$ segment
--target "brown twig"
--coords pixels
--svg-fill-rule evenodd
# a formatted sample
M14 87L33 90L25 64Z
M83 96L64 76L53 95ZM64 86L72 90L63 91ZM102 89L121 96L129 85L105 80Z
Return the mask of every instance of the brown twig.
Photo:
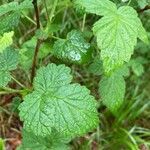
M144 7L144 8L139 10L138 13L143 13L145 11L150 9L150 6L148 5Z
M33 82L33 80L35 76L36 66L37 59L40 46L42 41L39 39L38 38L36 45L33 59L31 73L31 85ZM40 29L40 20L39 17L40 19L39 15L39 11L37 3L37 0L33 0L33 2L32 2L34 7L36 18L37 29Z
M40 22L39 15L39 11L37 3L37 0L33 0L32 4L33 4L35 12L36 17L37 29L41 28L40 27Z

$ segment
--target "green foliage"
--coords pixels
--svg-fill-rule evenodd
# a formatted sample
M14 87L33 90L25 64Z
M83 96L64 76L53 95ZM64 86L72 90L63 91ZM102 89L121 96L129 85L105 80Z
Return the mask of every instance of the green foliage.
M18 53L12 49L11 48L7 48L1 55L0 53L0 87L5 87L11 79L10 71L15 70L17 66L18 62Z
M72 77L70 74L70 69L62 65L56 66L55 64L51 64L46 67L42 67L42 68L38 70L37 75L34 81L34 92L28 95L24 98L24 102L19 106L20 112L20 117L24 122L24 128L38 136L46 136L51 134L52 127L53 129L54 127L57 131L66 136L75 136L82 135L96 127L98 122L98 118L96 108L96 103L93 97L89 95L89 90L83 87L78 84L70 84Z
M2 0L0 8L0 98L0 134L2 139L6 140L10 147L13 142L9 142L15 132L16 137L20 136L20 131L22 128L22 141L16 150L64 150L101 149L106 150L110 149L115 150L126 149L137 150L144 146L150 145L148 139L149 133L147 120L149 119L149 106L150 92L149 74L150 46L149 41L150 39L149 32L150 13L149 9L150 0L62 0ZM0 139L0 150L4 147L3 140ZM9 135L9 130L13 133ZM10 124L5 126L5 123Z
M70 32L69 32L67 36L67 39L61 39L55 42L53 49L53 52L54 56L55 56L62 59L73 62L82 63L86 61L87 58L88 60L88 56L90 52L90 50L89 52L90 44L86 42L84 38L83 38L81 33L78 31L74 30Z
M0 137L0 150L4 150L4 142Z
M69 142L69 139L67 139L62 136L58 133L56 132L58 131L53 131L50 136L44 137L36 136L32 133L30 133L24 130L23 133L23 142L21 146L20 150L68 150L70 149L68 145L65 144Z
M127 62L130 60L132 53L133 55L134 46L136 45L137 41L137 37L138 37L142 40L147 43L148 41L145 30L144 29L141 22L137 16L137 14L135 10L131 7L127 6L123 6L118 9L117 8L113 3L108 0L100 1L99 0L90 2L86 0L81 0L79 3L86 8L86 11L92 13L99 15L104 16L104 17L94 24L93 30L97 38L98 47L101 49L101 58L103 61L104 68L105 72L109 72L119 66L123 64L124 61Z
M0 34L4 34L2 33L7 32L13 30L18 24L21 16L21 12L24 10L29 9L27 8L31 8L33 7L32 5L32 1L28 0L27 0L23 1L23 2L19 4L18 2L13 2L6 4L0 6L0 20L1 18L0 27Z
M1 38L0 36L0 53L4 51L2 50L4 50L8 47L13 43L13 39L12 38L14 34L13 30L12 32L6 33L5 32Z
M115 114L117 114L118 109L119 109L123 102L125 93L125 83L124 79L121 74L115 72L113 73L109 76L108 77L106 76L102 78L99 84L99 91L103 104L105 104L108 108L109 109Z
M89 72L94 74L97 75L102 75L104 71L103 70L103 64L101 60L100 61L100 56L98 56L94 58L94 60L90 65L88 69Z

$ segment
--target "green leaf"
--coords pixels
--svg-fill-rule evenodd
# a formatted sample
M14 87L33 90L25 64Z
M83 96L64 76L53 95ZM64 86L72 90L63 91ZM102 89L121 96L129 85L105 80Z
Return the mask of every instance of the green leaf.
M7 3L0 6L0 16L1 16L11 11L14 11L18 5L18 2L9 2L11 3Z
M33 7L32 2L31 0L24 0L23 2L19 4L18 2L12 2L4 4L0 6L0 16L1 16L9 12L14 12L18 11L18 12L26 9L31 8Z
M1 17L0 26L0 34L2 34L6 32L12 31L14 28L15 27L18 25L20 18L20 14L17 12L13 13L10 14L6 16L8 17L5 16Z
M0 55L0 87L2 87L6 86L11 79L10 73L8 73L12 70L15 70L17 66L18 62L18 53L15 51L9 48L8 48L1 54Z
M72 31L68 33L67 38L68 39L61 39L55 42L53 49L53 55L61 59L73 62L82 63L87 60L89 56L88 56L90 52L89 47L90 49L90 44L86 42L84 38L83 38L81 33L79 31L73 30Z
M30 94L25 97L23 103L19 106L21 120L24 121L24 125L25 129L29 131L34 133L35 135L46 136L51 134L51 129L54 128L63 135L68 136L75 136L82 135L90 131L96 127L98 123L98 119L96 107L97 104L92 95L90 95L90 91L86 88L77 84L70 84L72 77L70 74L70 68L66 67L63 65L56 66L55 64L49 64L47 67L43 67L37 71L37 75L34 81L34 91Z
M27 41L22 44L21 49L19 49L19 53L21 55L19 55L20 57L19 62L23 70L24 69L26 71L28 71L30 68L32 64L34 53L35 47L37 40L34 36L32 39L31 37L31 39ZM51 52L52 47L49 43L43 42L45 43L42 43L40 47L40 51L38 57L39 59L43 59L44 58Z
M148 34L144 28L141 21L139 19L139 23L138 34L138 38L142 41L148 45L149 43Z
M13 28L17 26L19 22L21 15L21 13L22 11L33 7L32 2L31 0L26 0L21 3L15 2L11 2L0 6L0 20L1 18L0 25L0 34L4 34L2 33L7 32L13 30Z
M141 61L137 58L138 59L134 59L130 61L129 65L131 66L132 70L135 75L140 76L144 73L144 67L142 63L143 62L139 62Z
M106 15L111 14L117 11L117 9L116 5L112 2L108 0L76 0L75 3L84 7L85 7L86 11L90 13L92 13L103 16Z
M0 137L0 150L4 150L4 142Z
M4 52L2 51L4 50L8 47L13 43L13 39L12 38L14 34L14 32L12 31L8 33L4 33L2 37L0 39L0 53Z
M105 106L107 106L107 107L113 114L117 114L118 109L120 108L123 102L125 93L125 82L123 76L119 73L121 72L115 72L113 73L109 76L104 76L100 82L99 85L99 91L101 98L102 101Z
M101 50L101 57L102 59L105 72L109 72L116 69L117 67L122 66L124 62L128 62L129 61L134 50L134 46L136 45L138 36L142 41L143 41L147 43L148 42L146 32L142 25L137 13L132 7L128 6L123 6L117 9L116 5L112 2L108 0L102 0L104 1L98 0L93 1L87 0L77 0L77 1L81 6L85 7L86 11L92 13L103 16L100 20L96 22L93 28L94 33L97 37L97 40L98 46Z
M50 136L44 137L36 136L32 133L26 132L28 131L23 130L23 141L21 150L68 150L70 149L68 145L66 144L70 141L69 140L64 138L61 134L55 131L52 132Z
M94 60L90 65L88 69L89 72L94 74L97 75L102 75L103 73L103 64L99 56L98 56L94 58Z
M117 67L122 65L124 62L128 62L129 61L134 50L134 46L136 45L138 35L142 40L146 41L146 36L143 28L135 10L131 7L127 6L122 6L124 7L120 7L116 13L113 13L105 16L97 22L95 24L93 30L97 38L98 47L101 49L101 57L103 61L105 72L109 72Z

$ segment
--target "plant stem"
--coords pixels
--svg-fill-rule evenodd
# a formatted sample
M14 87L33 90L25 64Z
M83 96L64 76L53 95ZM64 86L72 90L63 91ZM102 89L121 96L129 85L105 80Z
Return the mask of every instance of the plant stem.
M143 9L138 10L138 13L141 13L147 10L150 10L150 5L145 6Z
M83 32L85 27L86 15L85 13L84 15L82 24L82 28L81 31Z
M46 0L43 0L44 2L46 12L48 21L48 24L50 24L50 19L48 10Z
M31 73L31 85L32 85L34 77L35 77L36 65L38 54L41 43L41 41L42 40L38 39L36 45L33 59ZM33 3L36 16L36 21L37 29L40 29L40 21L39 17L40 19L39 14L39 10L37 4L37 0L33 0L33 2L31 3Z
M26 87L15 78L11 75L11 78L19 85L23 88L24 88Z
M34 8L36 17L36 21L37 29L41 28L40 27L40 23L39 14L39 10L37 4L37 0L33 0L33 3L32 1Z
M0 95L8 94L13 93L21 93L25 90L17 90L5 87L4 89L3 87L3 91L0 91Z
M54 2L50 15L50 22L51 22L54 16L55 11L57 6L58 0L54 0Z
M33 80L35 76L36 64L39 50L40 46L42 42L40 39L38 39L36 45L35 49L34 56L32 64L31 77L31 85L33 82Z

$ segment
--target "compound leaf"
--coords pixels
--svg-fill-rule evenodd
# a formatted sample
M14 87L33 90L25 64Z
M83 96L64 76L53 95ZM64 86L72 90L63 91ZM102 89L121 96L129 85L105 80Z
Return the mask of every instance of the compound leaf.
M53 52L54 56L55 56L61 59L69 61L74 62L82 63L83 62L87 59L88 59L88 55L90 51L89 52L90 44L86 42L84 38L83 38L81 33L78 31L74 30L67 34L67 39L61 39L55 42L53 49Z
M2 87L6 86L11 79L10 73L8 73L12 70L16 69L18 62L18 53L15 51L9 48L7 48L4 52L0 54L0 87Z
M70 69L62 65L56 66L55 64L51 64L46 67L43 67L37 72L37 76L34 81L34 91L30 94L25 97L23 103L19 106L20 112L20 117L24 122L24 126L27 130L32 132L36 135L45 136L51 134L51 128L55 128L57 131L66 136L74 136L81 135L91 130L97 126L98 120L96 108L96 102L90 94L89 90L83 87L78 84L70 84L72 77L70 74Z

